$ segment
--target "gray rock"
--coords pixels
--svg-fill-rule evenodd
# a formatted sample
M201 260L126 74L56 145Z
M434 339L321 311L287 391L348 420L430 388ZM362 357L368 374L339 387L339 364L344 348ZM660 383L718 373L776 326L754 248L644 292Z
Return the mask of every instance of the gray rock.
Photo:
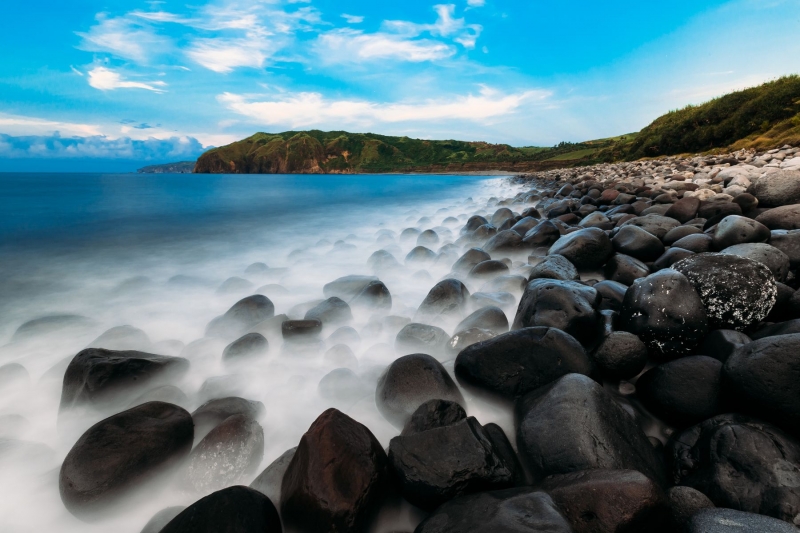
M251 488L260 492L269 498L273 502L280 502L281 496L281 484L285 473L298 447L293 447L286 451L262 471L249 486Z
M728 509L705 509L697 512L690 520L687 529L687 533L796 533L797 529L792 525L776 519L753 513L749 513Z
M724 249L721 253L755 260L769 268L777 281L785 281L790 267L790 259L785 253L769 244L757 243L751 243L749 244L738 244Z
M777 207L800 203L800 171L794 170L781 170L761 177L749 188L747 192L754 195L758 200L761 207Z
M578 271L572 263L564 257L558 254L549 255L540 263L533 268L528 278L529 281L542 278L548 279L567 280L579 280L579 275Z

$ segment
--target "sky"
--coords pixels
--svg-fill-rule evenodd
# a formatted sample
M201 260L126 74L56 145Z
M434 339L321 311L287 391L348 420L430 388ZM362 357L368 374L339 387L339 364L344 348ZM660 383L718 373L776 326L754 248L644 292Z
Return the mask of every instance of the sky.
M366 1L346 0L232 0L154 1L122 0L7 2L0 31L0 170L135 169L137 165L193 159L208 147L223 145L256 133L306 129L343 130L436 139L480 140L517 146L550 146L562 141L582 141L638 131L664 112L800 71L800 0L674 0L670 2L549 0Z

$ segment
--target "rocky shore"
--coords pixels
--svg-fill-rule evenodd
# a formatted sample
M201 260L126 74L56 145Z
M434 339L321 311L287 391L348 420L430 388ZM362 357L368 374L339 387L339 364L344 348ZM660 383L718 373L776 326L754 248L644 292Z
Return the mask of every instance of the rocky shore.
M173 355L119 341L139 334L130 330L107 332L62 367L59 428L91 415L97 422L81 433L62 462L57 482L64 507L83 521L103 520L166 486L192 496L189 506L167 507L152 517L141 533L254 532L609 532L764 533L797 532L800 520L800 172L800 148L652 160L544 172L512 178L518 192L450 215L427 213L400 232L379 230L365 266L372 275L356 273L326 282L320 298L276 315L275 299L289 296L276 284L241 299L205 326L205 338ZM265 407L261 402L230 394L261 360L298 357L330 368L316 387L328 405L293 446L263 468L265 445L278 428L263 425ZM199 352L228 373L202 382L189 411L186 376L201 360ZM382 442L352 408L366 397L394 431ZM430 287L421 303L402 308L391 281L404 279ZM17 343L46 329L49 324L29 323L17 329ZM352 348L383 336L393 337L393 346L374 345L357 358ZM26 370L12 364L0 367L1 386ZM329 253L353 254L356 247L342 239ZM371 353L386 349L385 364L367 365ZM258 262L246 272L255 277L271 269ZM297 250L288 255L300 260L307 251Z

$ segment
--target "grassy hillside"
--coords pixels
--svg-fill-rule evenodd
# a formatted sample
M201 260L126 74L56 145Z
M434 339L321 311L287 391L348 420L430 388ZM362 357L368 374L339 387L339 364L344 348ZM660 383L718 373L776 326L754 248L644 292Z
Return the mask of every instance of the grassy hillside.
M786 144L800 144L800 76L794 75L781 78L757 87L735 92L696 106L689 106L663 115L639 132L634 139L621 141L597 154L601 160L633 160L646 157L710 151L715 149L770 148Z

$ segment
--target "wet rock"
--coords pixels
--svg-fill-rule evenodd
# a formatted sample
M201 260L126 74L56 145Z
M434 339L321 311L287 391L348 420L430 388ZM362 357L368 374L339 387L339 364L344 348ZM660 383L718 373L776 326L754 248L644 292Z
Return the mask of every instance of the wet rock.
M391 253L385 250L378 250L369 257L367 261L367 265L374 273L383 272L401 268L401 264L397 260Z
M760 207L778 207L800 203L800 171L794 170L781 170L763 176L750 187L747 192L754 195L758 200Z
M699 199L692 197L684 197L671 205L668 210L664 214L665 217L673 218L677 220L682 224L694 219L699 209L701 203Z
M242 486L232 486L213 493L199 500L175 517L160 533L249 533L253 532L278 533L282 531L280 518L274 505L268 498L258 491Z
M285 341L294 342L313 342L318 340L322 329L322 322L317 318L312 320L288 320L283 322L281 326L282 337Z
M628 287L618 282L614 281L604 280L592 286L599 294L601 299L598 310L609 310L620 311L624 297Z
M596 351L593 358L602 374L609 379L617 381L630 379L638 375L644 368L647 362L647 347L636 335L622 331L615 331L606 337Z
M460 333L473 328L479 328L489 330L496 334L501 334L507 332L509 328L508 320L504 312L499 308L495 306L486 306L475 311L459 323L455 329L456 334Z
M253 295L242 299L235 304L223 315L212 320L208 325L205 333L207 337L221 337L226 338L235 337L247 332L252 327L261 322L274 316L274 304L264 295Z
M593 288L574 281L566 281L542 279L536 279L529 283L520 301L512 328L517 329L528 327L553 327L564 331L584 343L591 342L596 336L598 329L598 314L595 309L600 300L599 294Z
M405 262L407 265L418 264L425 264L434 262L437 258L437 254L428 248L421 246L417 246L408 253L405 258Z
M468 346L494 338L497 334L487 329L474 327L459 332L453 335L447 343L447 353L451 356L456 356Z
M74 445L64 460L59 475L59 491L65 507L73 514L84 519L90 519L95 515L119 504L124 496L158 474L166 471L189 453L192 444L193 428L191 415L180 407L159 402L150 402L119 413L97 423L87 430Z
M790 259L790 268L795 269L800 265L800 231L796 230L789 231L783 230L776 230L771 232L770 245L776 248L785 254Z
M349 305L341 299L335 296L329 298L306 312L304 320L318 320L322 322L323 326L337 326L348 322L353 319L352 313Z
M507 208L499 208L492 216L490 222L493 226L498 227L508 220L513 218L514 216L513 212Z
M472 232L479 227L490 223L486 218L478 215L474 215L469 218L462 231L462 233L468 233Z
M392 299L390 291L382 281L372 281L367 285L351 300L350 305L354 307L359 308L387 311L391 310L392 306Z
M91 348L80 351L71 361L64 376L60 406L60 412L82 405L90 405L105 410L127 404L137 396L148 390L182 377L188 371L189 363L185 358L162 356L134 351L118 351Z
M799 433L800 415L800 361L797 354L800 349L800 333L762 338L741 346L735 350L727 360L722 373L726 392L739 410L772 422L790 432Z
M742 415L726 414L716 416L673 436L666 446L673 480L677 484L692 487L707 495L716 506L772 516L792 523L800 507L800 492L797 488L797 480L800 475L800 445L776 427Z
M646 344L651 351L663 357L672 358L690 354L704 338L708 330L708 321L703 302L685 275L671 270L663 270L642 279L636 280L627 291L620 314L620 328L637 336Z
M247 415L238 414L229 417L209 432L191 452L184 473L184 481L185 485L200 493L207 493L249 480L255 473L263 458L264 442L263 430L259 423Z
M655 214L649 214L647 215L638 217L631 219L624 223L622 227L631 226L638 227L657 237L660 240L664 238L669 231L681 225L676 219Z
M510 229L518 233L520 237L524 237L527 233L529 231L539 224L539 219L531 216L528 216L523 218L514 224Z
M401 491L405 499L417 506L430 511L449 500L462 495L487 490L506 488L513 484L513 474L494 450L488 435L475 418L471 417L454 424L408 435L395 437L390 441L388 458L390 465L398 480Z
M249 486L251 488L260 492L269 498L273 502L280 502L281 496L281 486L284 475L298 447L293 447L286 451L263 470Z
M493 422L482 426L492 444L495 453L500 457L507 467L511 470L513 485L520 487L529 485L526 473L511 443L502 428Z
M403 327L397 335L395 339L395 350L399 353L429 353L437 355L444 351L449 339L448 334L441 328L424 324L416 323L410 323Z
M710 509L715 507L709 498L699 491L690 487L682 486L671 487L667 492L667 498L669 506L669 510L670 525L674 531L685 531L694 515L704 509Z
M503 262L495 260L487 260L476 265L470 270L469 275L471 278L480 279L486 279L509 272L508 266Z
M89 333L97 327L98 323L92 319L79 315L61 314L59 315L51 315L37 318L27 321L19 326L15 331L11 338L12 343L38 339L45 340L50 337L66 333L73 335L84 335Z
M510 229L500 231L489 239L482 248L489 253L514 251L518 249L523 245L521 236L517 232Z
M387 459L386 454L373 434L364 426L336 409L329 409L318 417L301 439L296 451L288 466L281 485L281 515L287 530L314 531L363 531L384 494L387 481Z
M750 337L754 340L762 339L768 337L780 336L798 333L800 333L800 319L795 319L764 326L751 333Z
M771 230L793 230L800 229L800 204L794 204L775 208L768 210L756 217L756 221L760 222Z
M471 248L460 257L455 263L452 268L453 272L465 273L469 272L473 267L482 262L490 260L491 256L483 250L478 248Z
M624 254L638 259L642 261L653 261L662 255L665 249L661 240L642 228L632 225L622 226L618 232L611 241L614 248L618 253Z
M591 469L638 470L661 485L665 480L659 456L633 418L597 383L590 378L579 374L567 374L553 383L530 392L518 401L516 407L517 435L520 454L525 459L536 480L547 476Z
M718 360L724 363L737 348L743 345L751 342L751 338L741 332L734 330L713 330L706 338L700 351L705 354Z
M152 344L149 338L144 331L129 325L112 327L86 346L89 348L100 348L119 351L130 350L150 351L152 348Z
M686 276L701 298L707 314L710 326L714 329L732 329L741 330L764 319L776 301L777 289L774 277L769 269L756 261L731 255L707 253L694 255L673 265L674 269Z
M604 270L606 278L611 281L615 281L630 286L635 280L647 277L650 273L650 268L641 261L633 257L618 253L611 257L607 263Z
M217 288L216 293L220 295L240 293L251 291L254 287L253 283L245 279L238 277L231 277L227 279Z
M352 299L357 295L372 282L379 281L377 277L372 276L354 275L349 275L337 279L324 285L323 292L325 298L330 298L335 297L346 301Z
M612 244L606 233L598 228L585 228L560 237L548 251L548 255L562 255L578 269L589 269L598 268L604 265L613 252Z
M398 428L402 428L421 404L433 399L449 400L464 405L464 399L449 374L437 360L427 354L412 354L398 358L386 369L379 379L376 391L375 399L378 409L387 420Z
M527 232L523 238L523 243L526 245L539 246L547 246L556 242L560 238L561 234L559 227L549 220L543 220L533 228Z
M702 234L692 234L680 239L673 244L673 248L679 248L696 253L702 253L710 251L712 248L713 237L709 235L701 233Z
M794 533L798 530L792 525L770 517L723 508L724 509L704 509L693 515L686 529L687 533Z
M433 429L452 425L466 419L466 413L463 408L458 403L451 401L437 399L433 399L426 402L419 406L404 427L400 435L405 436L414 434Z
M722 362L707 356L689 356L656 366L644 373L636 382L637 396L650 411L673 426L684 427L698 423L721 412L722 406L720 395Z
M679 226L669 231L663 238L663 243L668 246L672 246L676 242L685 237L696 234L701 234L703 233L701 229L695 226L689 225L682 225L684 226Z
M703 203L697 213L698 218L707 219L706 225L710 222L713 224L730 215L743 215L740 205L734 203L722 201L708 201L710 202Z
M513 294L506 292L494 292L490 293L482 292L476 292L470 296L470 307L477 308L488 306L495 306L504 308L516 307L516 299Z
M163 509L155 514L147 523L141 531L140 533L160 533L166 525L186 508L185 506L174 506Z
M568 373L591 374L592 365L582 346L575 338L560 330L553 328L536 327L516 330L468 347L459 354L455 363L455 372L459 379L471 384L510 398L518 397L547 384Z
M238 362L244 359L263 356L267 353L269 345L267 339L262 335L258 333L248 333L226 346L222 353L223 361L228 362Z
M762 224L752 219L741 216L732 215L726 217L720 221L714 234L712 242L713 247L717 250L722 250L731 246L746 243L763 243L770 239L770 230Z
M463 314L470 294L466 287L461 281L453 279L446 279L436 284L430 291L419 307L413 318L414 322L430 322L440 317L445 319L458 317L459 319Z
M579 280L579 272L571 262L561 255L554 254L548 256L541 262L534 266L528 278L529 282L535 279Z
M790 261L788 256L780 250L768 244L758 243L750 243L731 246L725 249L720 253L751 259L760 263L769 268L778 282L786 280L790 266Z
M416 241L417 245L426 246L430 246L438 244L440 241L438 234L434 231L429 229L424 231L418 236Z
M537 488L548 493L565 516L576 533L612 532L625 531L659 531L666 512L666 498L661 488L649 478L640 472L632 470L585 470L547 477Z
M439 508L417 527L414 533L481 533L488 532L521 533L541 532L556 533L571 533L572 529L555 505L548 494L529 487L485 492L461 497L446 503Z
M231 396L209 400L196 409L192 414L192 418L195 426L195 438L199 439L205 436L212 429L216 427L228 418L237 415L242 415L253 420L259 420L264 416L265 412L264 406L261 402L248 400L240 397Z
M669 268L675 263L686 258L694 255L694 252L676 247L672 247L666 251L663 255L654 262L652 268L654 272Z

